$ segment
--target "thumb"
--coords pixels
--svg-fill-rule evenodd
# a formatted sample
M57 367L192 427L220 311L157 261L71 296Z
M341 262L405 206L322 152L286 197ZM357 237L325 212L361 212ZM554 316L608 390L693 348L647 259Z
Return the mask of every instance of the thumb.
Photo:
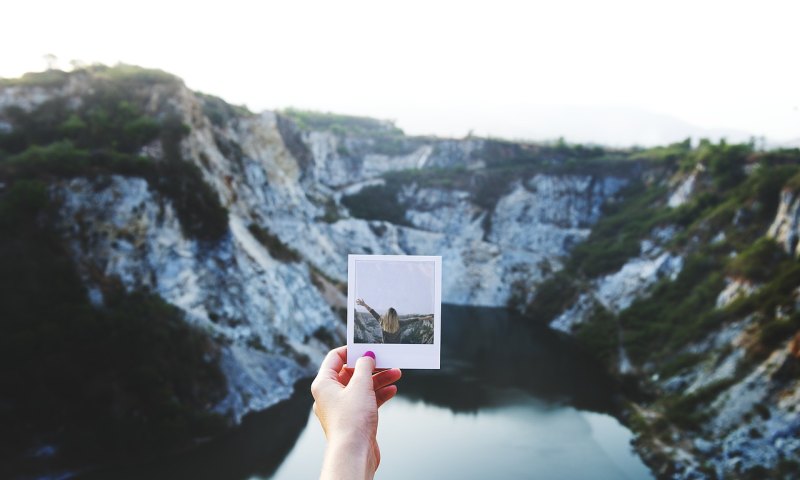
M356 385L356 388L372 388L373 384L372 373L375 368L376 362L374 353L368 350L362 357L357 360L354 368L354 372L349 384L350 385Z

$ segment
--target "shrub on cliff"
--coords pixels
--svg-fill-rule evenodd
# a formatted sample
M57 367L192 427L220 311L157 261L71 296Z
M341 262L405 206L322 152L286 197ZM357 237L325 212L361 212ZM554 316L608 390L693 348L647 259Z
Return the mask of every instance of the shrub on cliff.
M180 142L190 131L176 115L155 116L145 113L145 98L135 92L134 86L142 87L144 82L165 81L165 77L150 71L103 69L103 75L93 80L93 93L81 98L76 108L66 97L54 97L28 112L16 107L7 108L2 114L13 125L11 130L0 134L0 178L37 178L46 180L52 177L95 176L107 173L145 177L152 188L171 200L186 236L215 243L227 232L227 212L212 189L205 181L199 168L182 157ZM164 158L160 160L138 156L143 147L155 141L160 141Z
M398 225L411 225L405 217L405 208L399 201L398 197L401 186L394 182L389 182L382 186L369 186L362 189L357 193L352 195L343 197L341 201L354 217L370 220L383 220Z
M738 277L743 277L749 280L760 283L770 280L778 264L788 256L773 239L764 237L758 240L751 245L744 251L737 255L728 265L728 271L731 276Z

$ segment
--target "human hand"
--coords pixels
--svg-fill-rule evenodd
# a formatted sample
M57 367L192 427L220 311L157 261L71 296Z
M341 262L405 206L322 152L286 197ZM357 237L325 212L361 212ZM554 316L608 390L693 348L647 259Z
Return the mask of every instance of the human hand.
M367 308L369 308L368 307L364 300L360 298L356 300L357 305Z
M380 463L380 451L376 439L378 420L378 408L395 395L398 389L394 384L401 376L401 371L397 369L384 370L373 374L375 359L368 354L358 359L354 368L345 367L346 347L342 346L329 352L322 364L318 374L310 387L315 401L313 409L321 424L328 441L321 478L325 479L342 478L371 479Z

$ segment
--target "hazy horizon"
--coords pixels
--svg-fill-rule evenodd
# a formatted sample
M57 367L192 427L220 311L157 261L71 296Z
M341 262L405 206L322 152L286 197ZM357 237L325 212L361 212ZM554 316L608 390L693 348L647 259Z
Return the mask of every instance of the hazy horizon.
M400 6L369 1L329 2L305 1L253 5L240 1L186 6L147 0L133 4L110 5L99 1L81 0L68 3L48 1L10 6L10 18L34 20L13 22L0 33L0 43L16 46L4 54L0 77L15 77L45 68L44 54L58 56L57 67L68 69L70 61L131 64L162 69L183 78L189 87L259 111L292 107L394 120L406 133L460 138L468 134L538 141L562 137L572 142L619 146L664 144L691 136L742 140L766 136L768 145L800 144L800 64L794 61L793 20L800 17L800 3L772 2L758 5L679 1L664 5L648 5L631 0L617 0L600 4L584 1L533 4L516 2L405 2Z

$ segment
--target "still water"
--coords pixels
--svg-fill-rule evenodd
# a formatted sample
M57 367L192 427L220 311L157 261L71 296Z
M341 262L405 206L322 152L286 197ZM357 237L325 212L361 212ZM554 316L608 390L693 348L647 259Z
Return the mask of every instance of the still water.
M378 438L383 457L376 479L506 478L569 479L653 479L652 474L630 448L631 433L608 413L614 410L615 386L606 375L569 340L546 328L534 326L501 310L445 306L443 310L442 370L436 371L406 371L399 384L399 395L381 408ZM123 472L103 472L115 478L160 478L292 480L318 477L324 446L324 436L310 409L309 382L300 382L296 396L267 411L248 416L241 427L219 439L190 452Z

